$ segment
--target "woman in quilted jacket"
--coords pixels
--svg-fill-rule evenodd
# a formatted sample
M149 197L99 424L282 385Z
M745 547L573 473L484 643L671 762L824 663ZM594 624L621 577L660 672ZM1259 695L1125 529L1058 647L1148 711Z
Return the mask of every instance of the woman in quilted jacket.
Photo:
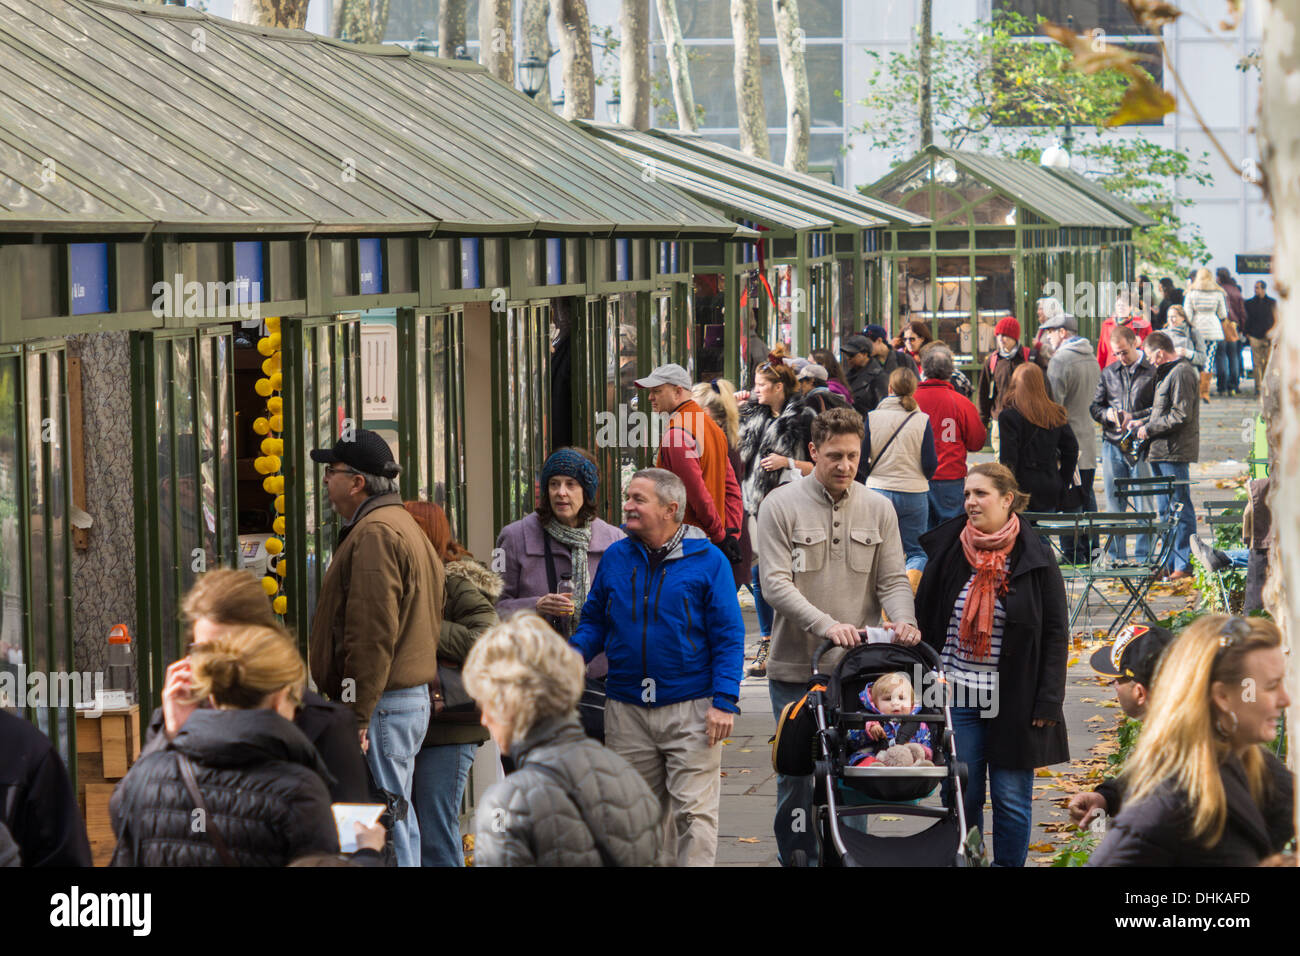
M483 723L502 752L512 758L517 770L487 790L476 810L475 866L652 866L659 856L663 830L661 806L641 776L625 759L585 735L575 710L583 689L584 667L581 657L537 614L523 612L492 628L477 641L467 657L463 674L465 687L481 708Z
M291 639L268 627L242 627L227 631L191 650L190 698L193 702L208 701L211 708L195 710L166 747L141 757L118 786L110 808L117 844L114 866L285 866L299 856L339 851L326 780L331 778L315 748L292 722L306 683L306 667Z

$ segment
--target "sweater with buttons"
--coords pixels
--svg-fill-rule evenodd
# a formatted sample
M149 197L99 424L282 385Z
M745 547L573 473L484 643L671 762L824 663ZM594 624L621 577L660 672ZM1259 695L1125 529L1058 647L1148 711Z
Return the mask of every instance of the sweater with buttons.
M775 611L767 668L770 680L804 682L811 676L812 655L834 624L848 623L860 628L880 625L882 609L893 622L915 623L915 612L895 510L888 498L854 481L836 502L814 473L769 492L759 515L756 547L763 597ZM822 660L823 671L832 667L842 651L837 649Z

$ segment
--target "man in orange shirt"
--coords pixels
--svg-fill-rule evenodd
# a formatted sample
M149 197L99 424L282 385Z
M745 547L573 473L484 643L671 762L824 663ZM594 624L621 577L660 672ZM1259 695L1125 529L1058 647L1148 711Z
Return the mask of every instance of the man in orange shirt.
M699 527L733 564L740 559L739 538L743 509L740 487L730 463L725 435L711 417L692 398L690 376L678 364L667 364L654 369L648 377L636 381L637 387L646 389L652 411L669 415L656 466L673 472L684 482L688 494L684 522Z

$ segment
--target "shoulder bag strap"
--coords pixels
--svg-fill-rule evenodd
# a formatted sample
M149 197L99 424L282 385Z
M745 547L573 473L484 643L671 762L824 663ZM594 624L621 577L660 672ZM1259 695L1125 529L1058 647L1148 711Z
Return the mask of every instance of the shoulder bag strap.
M548 584L548 593L552 594L557 593L558 578L552 547L551 537L543 527L543 536Z
M904 420L881 448L880 452L876 454L869 464L872 469L879 463L885 452L906 425L919 411L913 411Z
M193 768L188 758L179 751L175 751L179 770L185 787L196 807L203 812L205 829L224 866L238 866L237 862L232 855L219 831L198 787Z
M568 781L558 770L540 763L534 763L531 768L539 770L556 781L577 810L583 823L587 828L593 840L596 849L601 859L603 867L612 868L618 868L619 864L591 823L582 804L577 798Z

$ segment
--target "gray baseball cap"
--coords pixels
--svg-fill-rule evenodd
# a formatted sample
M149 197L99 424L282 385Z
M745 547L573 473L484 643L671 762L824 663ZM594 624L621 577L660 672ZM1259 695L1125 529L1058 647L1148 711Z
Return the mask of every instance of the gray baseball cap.
M687 372L679 365L671 363L655 368L647 377L635 381L636 386L642 388L651 388L662 385L669 384L688 389L692 387L693 383Z
M828 380L828 372L826 368L819 364L809 363L800 370L797 375L797 380L811 380L824 382Z
M1077 333L1078 327L1076 318L1072 315L1061 313L1047 319L1041 324L1039 328L1044 331L1060 328Z

